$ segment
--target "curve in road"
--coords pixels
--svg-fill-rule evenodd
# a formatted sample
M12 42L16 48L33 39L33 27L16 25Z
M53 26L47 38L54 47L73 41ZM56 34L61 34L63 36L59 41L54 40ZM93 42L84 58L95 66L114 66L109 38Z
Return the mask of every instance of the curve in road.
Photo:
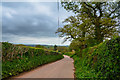
M73 71L74 68L73 59L68 56L64 55L64 58L55 62L41 66L35 69L28 72L23 73L17 76L11 78L74 78L74 69Z

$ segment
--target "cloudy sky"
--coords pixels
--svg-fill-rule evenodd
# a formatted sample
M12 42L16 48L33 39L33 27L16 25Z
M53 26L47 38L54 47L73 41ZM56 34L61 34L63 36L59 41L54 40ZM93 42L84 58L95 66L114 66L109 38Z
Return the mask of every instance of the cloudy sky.
M57 3L55 2L3 2L2 5L2 41L7 41L12 43L25 44L41 44L56 45L54 44L61 45L68 45L71 43L68 41L63 44L61 44L63 40L64 39L59 38L57 34L55 34L56 31L58 27L58 14L60 18L60 26L63 26L62 21L69 16L73 14L70 12L66 12L60 5L59 9L60 7L59 14L58 12Z

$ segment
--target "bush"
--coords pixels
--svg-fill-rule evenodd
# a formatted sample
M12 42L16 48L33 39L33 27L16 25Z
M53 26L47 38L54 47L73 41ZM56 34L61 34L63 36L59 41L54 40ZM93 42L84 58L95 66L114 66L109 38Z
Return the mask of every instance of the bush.
M94 57L90 60L94 61L90 64L94 64L89 66L92 67L93 67L98 74L97 73L98 77L106 77L111 79L120 78L119 73L120 75L120 70L119 72L120 68L119 64L120 60L120 37L113 39L109 41L107 41L99 45L98 49L97 47L96 50L93 52L92 56ZM95 59L96 56L96 61Z
M2 76L3 80L5 78L7 78L11 76L16 75L22 72L30 70L44 64L58 60L63 58L64 57L60 54L54 51L45 51L44 49L31 47L25 46L17 46L7 42L3 42L2 44L3 50L2 48L3 52L2 50L3 55L2 58L3 59L2 64Z
M27 71L37 67L44 64L55 61L59 59L63 58L62 55L56 55L58 56L54 55L46 55L48 56L44 55L40 55L42 56L34 56L34 58L30 58L24 57L23 59L19 59L11 61L7 61L2 64L2 78L6 78L11 76L16 75L24 71Z
M82 57L80 57L76 55L73 56L73 57L75 61L74 63L76 70L75 72L76 78L102 78L115 79L119 79L120 77L119 75L120 73L119 69L120 70L119 64L120 60L120 37L118 37L113 39L112 39L108 41L103 42L96 46L87 48L83 50L82 51Z
M67 55L71 57L71 56L76 53L71 52L65 52L67 53L63 53L63 55Z

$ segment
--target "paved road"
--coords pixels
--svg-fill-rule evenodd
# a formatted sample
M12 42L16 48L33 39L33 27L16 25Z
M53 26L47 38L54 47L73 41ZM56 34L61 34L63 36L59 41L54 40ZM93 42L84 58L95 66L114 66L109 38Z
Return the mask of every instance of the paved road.
M12 78L74 78L74 72L73 68L74 70L73 59L68 56L64 55L64 58L58 61L48 64L44 65L33 70L28 72L26 72Z

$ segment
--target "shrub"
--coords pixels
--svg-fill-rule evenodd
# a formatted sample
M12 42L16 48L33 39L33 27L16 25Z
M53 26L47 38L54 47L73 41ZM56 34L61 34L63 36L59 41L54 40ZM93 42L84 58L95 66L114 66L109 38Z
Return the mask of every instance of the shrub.
M91 67L93 66L93 67L98 74L97 73L98 77L106 77L112 79L119 78L120 76L119 77L120 71L119 72L120 68L119 66L120 58L120 37L117 38L113 39L109 41L107 41L99 45L99 47L94 51L92 55L93 57L91 60L93 61ZM94 56L95 57L96 55L96 62L95 60Z
M2 58L3 59L2 64L2 76L3 80L5 78L7 78L11 76L16 75L22 72L30 70L37 67L38 66L51 62L58 60L63 58L64 57L60 54L54 51L45 51L44 49L31 47L25 46L18 46L17 44L17 46L7 42L3 42L2 45L3 48L1 49L3 50L2 53L3 53Z
M112 39L108 41L108 40L93 47L85 48L87 49L82 50L82 57L75 55L73 57L75 61L74 62L74 63L76 70L75 72L76 78L101 78L116 79L116 80L120 78L119 73L120 75L120 70L119 72L120 68L119 66L120 58L120 37L118 37L113 39Z

